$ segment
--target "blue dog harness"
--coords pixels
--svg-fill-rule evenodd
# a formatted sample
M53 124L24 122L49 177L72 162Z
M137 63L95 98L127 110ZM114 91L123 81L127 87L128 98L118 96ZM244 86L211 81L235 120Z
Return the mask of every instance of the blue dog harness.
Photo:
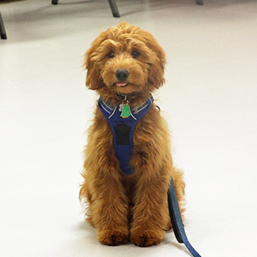
M98 105L102 113L108 122L111 128L113 134L115 154L119 161L121 171L125 174L129 175L133 174L134 169L129 163L132 156L133 144L133 136L134 130L137 124L142 117L148 112L152 105L154 100L151 94L149 99L136 109L130 109L127 99L125 98L122 103L119 107L114 107L109 104L105 102L100 98L98 102ZM180 212L175 190L173 179L171 179L168 192L168 204L170 217L175 235L179 243L184 243L188 250L189 250L193 257L201 257L190 244L186 235Z
M153 101L152 94L149 99L136 109L130 109L128 102L125 97L122 104L118 107L114 107L110 105L105 102L100 98L98 102L99 107L102 113L108 122L110 126L113 133L115 154L119 161L121 170L124 174L128 175L132 174L134 170L129 163L132 155L133 145L133 133L136 126L140 119L148 112L152 105Z

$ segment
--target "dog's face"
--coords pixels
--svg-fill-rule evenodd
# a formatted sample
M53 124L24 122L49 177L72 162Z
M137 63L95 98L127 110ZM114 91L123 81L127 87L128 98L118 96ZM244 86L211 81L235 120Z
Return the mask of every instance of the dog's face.
M100 91L103 90L111 94L118 93L126 94L144 92L152 92L155 88L159 88L164 82L164 75L165 55L163 50L150 33L124 22L115 27L107 30L99 35L92 44L90 48L86 53L85 58L85 67L87 71L86 85L91 89Z

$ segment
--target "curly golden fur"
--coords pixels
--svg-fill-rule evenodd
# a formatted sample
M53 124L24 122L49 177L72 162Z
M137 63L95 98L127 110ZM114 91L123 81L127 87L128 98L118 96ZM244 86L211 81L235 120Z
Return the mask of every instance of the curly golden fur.
M159 244L167 231L171 226L168 212L167 195L170 180L173 178L181 211L183 212L184 188L183 173L174 167L170 151L169 131L165 120L161 117L159 109L153 104L150 110L138 123L133 134L133 153L130 164L134 169L133 175L125 175L121 172L118 160L115 155L111 128L98 107L96 108L94 120L88 132L88 142L84 152L85 158L83 175L84 179L80 192L80 198L86 205L86 216L90 223L96 228L98 240L102 243L108 245L118 245L130 242L140 246L147 246ZM150 94L164 84L164 77L165 55L163 50L151 34L139 28L123 22L116 27L104 31L96 38L85 55L85 66L87 70L86 85L91 89L97 91L103 100L110 103L114 106L118 106L126 95L131 107L135 108L139 106L149 98ZM116 73L120 69L127 70L129 75L118 85Z

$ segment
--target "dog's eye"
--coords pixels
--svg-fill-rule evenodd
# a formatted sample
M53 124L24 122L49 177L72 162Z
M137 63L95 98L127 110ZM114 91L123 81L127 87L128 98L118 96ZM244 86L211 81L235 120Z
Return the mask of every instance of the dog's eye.
M108 53L107 57L110 58L114 58L115 57L115 53L112 51L109 53Z
M140 54L139 52L134 50L134 52L133 50L131 54L133 58L137 58Z

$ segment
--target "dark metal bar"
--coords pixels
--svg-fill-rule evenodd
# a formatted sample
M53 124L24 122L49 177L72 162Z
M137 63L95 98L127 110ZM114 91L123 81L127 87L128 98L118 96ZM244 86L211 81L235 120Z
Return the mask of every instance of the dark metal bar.
M0 13L0 30L1 38L3 39L7 39L7 37L5 29L3 20L1 15L1 11Z
M199 5L204 5L204 4L203 0L196 0L196 3Z
M55 5L57 5L58 4L58 0L52 0L52 4Z
M116 2L116 0L108 0L110 7L114 18L115 17L120 17L120 16Z

